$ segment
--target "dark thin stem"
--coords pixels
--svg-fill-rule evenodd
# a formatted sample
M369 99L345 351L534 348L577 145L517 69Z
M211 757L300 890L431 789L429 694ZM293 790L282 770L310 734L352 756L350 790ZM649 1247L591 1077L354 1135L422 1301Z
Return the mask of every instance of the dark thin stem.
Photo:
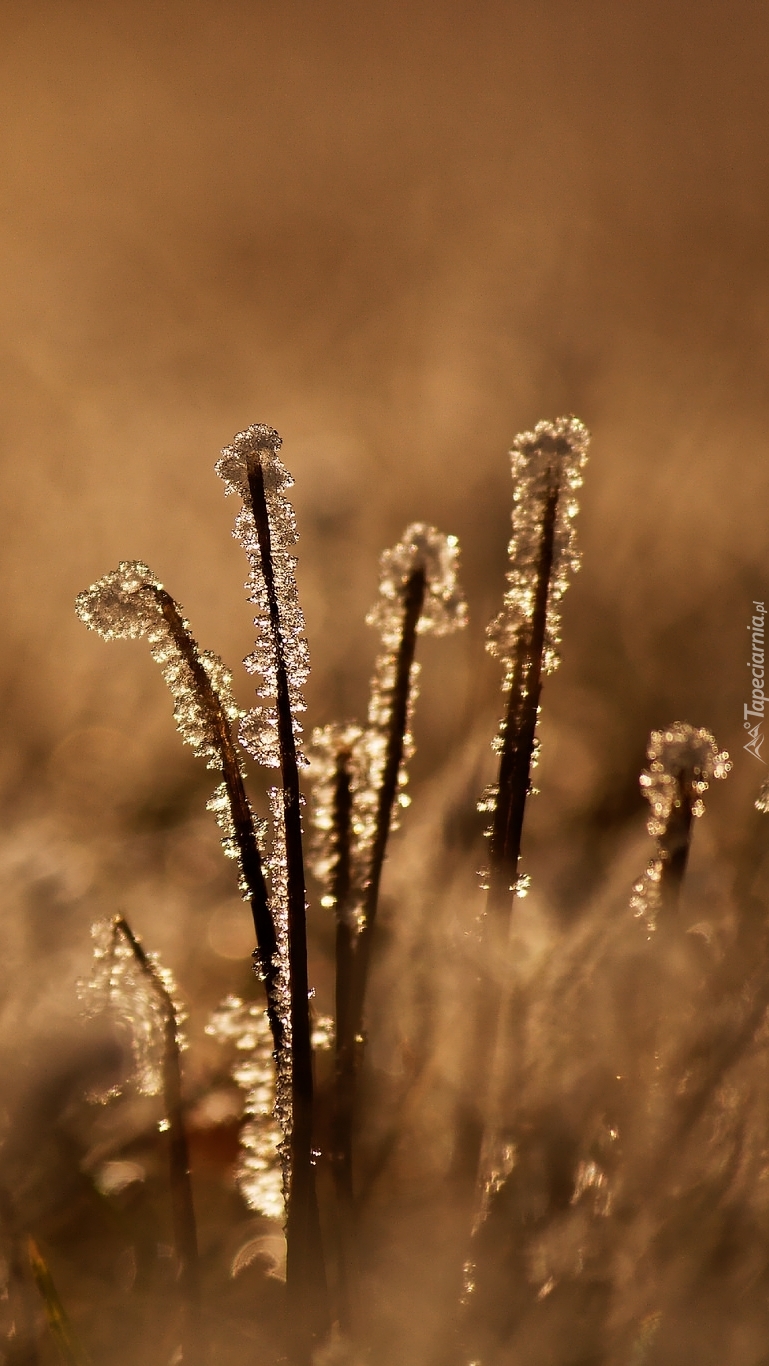
M690 776L678 772L676 779L678 795L674 803L664 832L659 838L659 853L662 863L660 882L660 896L663 913L671 914L677 909L688 862L691 843L694 795Z
M301 799L288 678L273 560L261 451L248 453L248 478L252 509L257 533L275 658L278 735L280 748L287 869L288 918L288 943L290 980L292 1111L291 1154L291 1182L287 1222L287 1289L289 1300L295 1362L309 1362L313 1346L328 1327L327 1297L315 1180L313 1149L313 1082L306 929L306 891L301 830Z
M427 584L423 565L415 569L404 586L402 630L397 654L384 768L378 795L375 830L363 904L363 923L360 930L351 925L342 897L337 899L337 1020L333 1139L334 1177L347 1249L351 1249L354 1203L353 1136L358 1069L362 1050L363 1018L371 950L383 866L396 798L408 720L412 667L414 660L418 623L421 616ZM349 1284L342 1291L347 1297L342 1306L349 1314ZM335 820L349 819L349 811L336 814ZM338 771L337 799L343 795ZM349 890L349 869L345 874ZM349 1251L345 1269L349 1271Z
M351 1043L355 1045L361 1030L373 932L376 918L382 872L398 787L398 779L402 761L411 689L411 673L416 647L417 627L422 611L426 589L426 578L424 566L413 571L404 588L403 599L403 626L397 656L383 777L378 797L375 831L363 907L363 924L358 937L349 1026L352 1033Z
M351 783L351 750L345 746L337 753L332 816L332 833L334 861L329 887L336 911L335 965L335 1079L332 1116L331 1160L338 1207L337 1233L338 1257L337 1316L342 1330L349 1328L351 1315L350 1296L350 1260L352 1252L352 1218L353 1194L351 1137L352 1119L345 1104L353 1094L346 1081L355 1061L350 1055L348 1018L350 1006L350 995L354 966L356 931L350 921L348 901L350 890L350 851L352 804Z
M80 1344L64 1308L47 1264L35 1240L29 1235L26 1242L30 1267L42 1299L49 1328L64 1366L88 1366L88 1357Z
M376 832L373 844L369 877L364 906L363 942L368 941L372 935L377 909L382 871L398 787L398 779L402 761L411 689L411 671L415 653L417 627L423 608L426 589L426 574L423 566L413 571L404 588L402 633L396 661L396 674L392 697L392 707L383 778L379 794L376 822Z
M114 920L114 933L122 935L128 944L141 971L150 983L160 1003L164 1018L163 1089L169 1139L169 1171L175 1248L179 1266L179 1287L189 1315L185 1334L184 1361L194 1362L201 1359L200 1324L200 1285L197 1234L190 1173L188 1147L183 1115L180 1056L176 1010L155 964L148 956L126 920L121 916Z
M503 747L500 758L497 798L489 850L490 868L489 909L498 915L509 911L511 894L517 879L523 821L528 793L542 680L542 666L547 616L547 606L554 551L554 533L559 491L558 475L551 469L543 512L538 567L531 622L519 635L504 727Z
M494 962L505 961L520 857L523 822L531 781L531 772L541 691L548 604L554 557L554 539L560 489L560 462L554 460L547 473L531 619L518 632L499 763L498 788L490 841L487 943ZM474 1230L471 1239L471 1261L483 1254L483 1228L487 1183L499 1143L503 1049L508 1045L510 1032L520 1030L521 1001L514 1006L509 989L489 979L483 982L483 1008L476 1017L475 1036L468 1063L473 1067L472 1091L485 1099L485 1114L474 1110L464 1116L457 1174L475 1179ZM471 1340L479 1328L472 1300L464 1318L461 1335ZM566 453L556 448L553 455Z
M260 973L265 983L269 1021L276 1051L282 1046L283 1030L277 1002L276 933L269 905L265 880L250 807L246 794L229 721L208 674L200 660L196 643L183 622L174 600L164 589L147 588L155 596L176 645L194 677L197 697L204 710L216 740L244 879L248 889L256 936Z

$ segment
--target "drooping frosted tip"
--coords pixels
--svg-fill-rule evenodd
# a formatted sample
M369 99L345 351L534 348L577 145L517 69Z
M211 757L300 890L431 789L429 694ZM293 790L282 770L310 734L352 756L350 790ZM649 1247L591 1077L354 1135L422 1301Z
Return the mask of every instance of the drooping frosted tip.
M651 813L648 823L649 833L658 838L664 833L674 806L680 801L682 786L689 786L697 796L692 806L692 814L697 818L705 812L703 799L711 780L723 780L732 768L728 753L719 751L714 738L707 729L693 727L687 723L674 722L664 730L652 732L647 750L648 767L640 776L641 791L651 805Z
M137 638L145 634L158 617L158 606L155 593L142 591L147 589L160 590L163 586L146 564L136 561L123 561L112 571L78 595L75 602L76 613L82 622L105 639Z
M424 601L417 628L417 632L444 635L465 626L467 622L467 605L457 579L459 548L457 537L442 533L426 523L415 523L407 527L401 540L381 555L378 601L367 616L367 623L379 630L386 645L393 647L397 644L402 626L402 596L407 583L417 569L424 569L426 585Z

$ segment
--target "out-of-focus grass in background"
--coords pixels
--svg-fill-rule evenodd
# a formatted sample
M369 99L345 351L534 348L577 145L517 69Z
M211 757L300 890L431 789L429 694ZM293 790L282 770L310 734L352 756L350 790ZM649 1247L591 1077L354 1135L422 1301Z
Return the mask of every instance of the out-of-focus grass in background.
M376 591L376 555L417 517L460 535L472 626L462 638L424 645L411 832L391 873L392 904L431 838L417 839L420 792L430 812L441 773L453 774L458 798L443 821L454 847L470 849L456 896L474 897L473 804L493 765L487 747L500 705L497 666L483 655L482 632L501 595L511 499L506 451L516 430L574 410L594 433L579 528L585 566L566 602L564 668L545 685L542 759L524 847L536 886L560 923L576 919L606 867L624 857L631 877L646 853L637 777L649 728L679 716L710 728L737 761L696 839L724 855L738 845L763 768L741 750L750 602L769 593L767 134L764 6L598 0L357 4L297 2L40 3L0 13L0 167L5 211L0 229L0 420L3 592L0 596L3 820L3 1040L22 1117L59 1104L67 1046L51 1043L51 1022L75 1021L74 976L86 961L89 920L120 909L173 964L192 1007L198 1051L189 1075L214 1065L199 1032L207 1008L227 989L248 989L249 925L201 804L210 789L174 734L168 697L143 644L103 646L73 616L74 594L126 557L146 560L184 606L200 641L236 667L253 642L242 559L212 466L221 445L253 420L281 431L300 525L300 584L312 655L308 725L363 712L376 640L361 623ZM316 919L310 973L327 994L329 929ZM249 701L250 683L235 671L239 699Z

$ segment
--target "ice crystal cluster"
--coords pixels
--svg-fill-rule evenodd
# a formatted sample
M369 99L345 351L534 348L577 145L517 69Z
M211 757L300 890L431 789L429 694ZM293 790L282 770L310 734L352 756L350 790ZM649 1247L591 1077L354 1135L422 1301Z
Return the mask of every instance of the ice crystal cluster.
M635 915L644 918L649 929L654 928L660 907L662 878L667 857L663 842L674 811L680 808L684 800L690 801L692 817L699 818L705 811L703 799L711 781L724 779L732 767L728 754L719 750L712 734L706 729L693 727L687 723L675 722L665 730L652 732L647 749L648 768L643 771L639 780L642 792L652 808L647 823L648 833L658 841L658 851L650 861L642 877L634 886L630 905Z
M170 1009L174 1014L179 1049L185 1049L186 1043L182 1029L186 1016L173 975L154 954L147 954L148 968L142 967L118 921L103 920L92 925L93 963L90 977L78 982L78 993L88 1018L110 1010L119 1026L129 1037L133 1062L130 1081L141 1094L152 1096L162 1093L166 1025ZM121 1087L117 1084L107 1092L92 1098L103 1102L121 1093Z
M217 654L200 650L181 611L146 564L136 561L125 561L76 597L76 612L83 623L106 640L146 638L174 701L174 718L182 738L211 770L225 768L216 712L217 705L226 724L234 724L243 716L232 694L232 675ZM208 803L220 829L223 849L227 857L239 859L240 852L235 833L227 787L224 782L217 787ZM214 696L213 707L208 704L194 671L195 664L202 669ZM240 884L244 896L248 893L241 869Z
M254 621L258 633L254 649L244 662L248 671L262 678L256 694L263 699L275 699L278 687L278 651L284 659L295 737L298 741L302 729L295 716L307 708L301 690L310 670L303 612L299 604L295 573L297 561L292 549L298 538L295 515L292 506L283 494L294 482L278 456L282 442L278 433L268 426L256 423L237 435L223 451L215 469L224 482L227 494L238 493L243 501L233 532L245 551L251 570L245 586L251 602L258 608ZM280 767L277 708L273 701L255 708L243 717L240 724L240 742L262 766ZM264 563L249 481L249 469L261 468L269 540L271 565ZM278 637L276 641L270 607L274 587ZM307 763L298 746L297 758L300 765Z
M467 624L467 606L457 579L459 552L458 539L421 522L408 526L401 540L381 556L378 600L365 619L381 634L382 649L376 660L370 690L367 726L328 726L313 733L313 823L316 833L313 870L326 888L323 904L334 905L329 882L339 856L334 808L337 765L341 753L348 752L351 797L350 866L350 903L353 921L362 929L365 894L370 878L373 847L378 831L379 804L393 723L399 652L403 638L406 588L413 575L421 569L425 576L424 600L416 625L417 634L447 635ZM412 662L408 682L408 700L401 762L398 774L396 808L392 814L390 829L397 829L397 809L409 805L407 764L414 751L411 723L416 699L419 664Z
M273 1053L273 1040L267 1015L261 1006L246 1004L236 997L227 997L212 1017L206 1031L223 1043L234 1043L240 1053L249 1055L238 1060L232 1071L233 1078L246 1093L245 1113L248 1117L241 1133L241 1155L237 1171L238 1185L248 1206L270 1217L280 1217L290 1189L290 1143L292 1128L291 1086L292 1082L292 1032L290 975L288 941L288 896L283 794L280 788L272 788L269 793L272 822L271 850L266 860L269 883L269 902L277 943L274 965L276 972L272 1001L281 1021L282 1043L278 1053Z
M82 622L106 640L146 637L152 654L174 699L174 718L182 738L211 769L222 768L221 752L212 718L202 699L191 667L163 611L164 586L144 563L125 561L76 598L76 611ZM237 721L241 714L232 694L232 675L217 655L199 649L190 633L188 622L178 613L181 624L197 660L205 672L228 720Z
M362 730L358 725L332 723L313 732L311 759L312 795L311 820L314 834L310 850L312 871L325 890L320 901L325 908L335 908L337 900L335 886L339 865L348 855L349 851L342 846L337 799L340 765L347 771L350 795L361 787L360 769Z
M487 649L505 663L504 691L511 688L515 656L520 633L531 626L541 560L543 513L552 494L557 498L554 523L552 568L548 587L543 665L546 674L558 667L561 619L559 604L579 563L574 520L578 511L576 492L581 487L590 437L587 428L576 418L571 416L537 424L533 431L518 434L510 451L513 485L512 535L508 549L510 565L507 575L508 586L502 611L487 629Z
M222 1044L234 1046L237 1052L231 1071L233 1079L245 1094L244 1105L245 1120L240 1137L241 1150L236 1170L237 1185L247 1206L268 1218L280 1220L284 1214L283 1164L284 1150L284 1135L275 1116L275 1076L272 1054L272 1037L266 1014L262 1007L232 995L223 999L206 1028L206 1032Z
M292 1032L291 987L289 951L289 921L288 876L285 830L285 812L282 788L271 788L269 792L272 832L271 852L267 861L270 889L270 908L276 935L276 963L275 1001L282 1025L282 1045L275 1058L275 1092L274 1115L283 1135L281 1149L284 1183L287 1196L290 1183L289 1157L292 1128Z
M403 593L412 574L419 569L424 570L426 585L425 597L417 626L418 634L432 633L439 636L448 634L467 624L467 606L457 580L459 553L458 539L454 536L444 534L424 523L413 523L405 531L402 539L392 548L384 551L381 557L378 600L367 616L367 624L378 630L385 649L396 650L401 637L403 613Z

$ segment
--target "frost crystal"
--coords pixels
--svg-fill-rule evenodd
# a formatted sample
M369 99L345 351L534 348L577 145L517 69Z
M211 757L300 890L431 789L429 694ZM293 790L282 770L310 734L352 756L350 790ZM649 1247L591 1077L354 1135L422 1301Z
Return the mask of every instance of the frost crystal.
M712 734L706 729L697 729L685 723L677 722L664 731L652 732L647 750L649 768L641 774L640 783L643 794L650 803L651 811L647 826L650 834L657 838L664 834L674 807L680 805L683 790L687 788L698 795L692 806L692 815L699 818L704 812L703 798L712 779L720 780L726 777L732 766L727 752L719 752Z
M324 889L320 904L327 908L336 908L340 863L350 855L349 847L343 847L344 831L340 829L340 817L350 819L353 793L361 787L360 765L362 730L358 725L330 725L314 730L312 738L311 765L312 790L311 821L314 833L310 849L310 863L313 873ZM347 796L351 808L343 814L338 809L340 766L344 769L349 785Z
M283 1166L284 1191L287 1199L290 1187L289 1157L292 1128L292 1027L289 943L288 877L285 835L284 798L282 789L272 788L269 793L272 822L272 842L268 865L270 888L270 907L276 934L277 946L274 965L276 970L275 1003L282 1024L282 1045L275 1059L276 1081L274 1115L283 1135L283 1142L280 1149Z
M147 638L153 658L160 667L174 700L174 718L182 738L213 769L222 768L221 752L213 719L205 705L189 659L185 655L163 608L168 602L175 606L149 568L140 562L121 562L119 566L76 597L76 612L85 625L94 630L105 640ZM232 675L217 655L199 649L189 633L189 624L176 609L180 625L192 643L195 659L205 672L228 720L236 721L241 714L232 694Z
M232 1077L245 1094L244 1111L246 1119L240 1134L241 1150L236 1170L238 1187L248 1207L272 1219L281 1219L284 1214L282 1167L283 1135L275 1116L275 1073L272 1051L272 1037L266 1013L260 1006L243 1002L240 998L230 995L223 1000L206 1027L206 1032L223 1044L234 1045L238 1053L231 1071Z
M424 599L416 625L417 634L446 635L467 625L467 606L457 580L459 550L458 539L423 523L414 523L407 528L401 541L383 553L380 562L379 598L367 617L367 623L380 632L384 651L377 657L371 684L367 726L358 742L355 759L356 779L352 815L354 873L360 897L364 894L369 875L374 842L377 832L377 814L393 720L399 647L404 627L404 590L417 569L425 573ZM408 682L408 697L401 763L397 777L397 795L389 829L398 829L397 812L409 806L407 764L414 752L411 724L418 691L419 664L411 663Z
M512 685L516 647L521 630L532 625L542 547L543 514L550 497L556 496L552 567L548 588L543 666L546 673L553 672L559 663L560 623L560 601L568 587L570 575L579 568L574 521L579 507L575 495L582 484L590 436L585 426L576 417L562 417L553 422L539 422L533 431L517 435L510 453L514 488L511 538L508 549L510 564L503 610L487 629L487 649L505 663L504 691Z
M121 930L119 921L97 921L91 928L95 947L91 976L78 982L78 993L88 1018L112 1010L119 1027L129 1036L133 1060L133 1068L130 1081L142 1095L154 1096L162 1092L166 1024L169 1006L175 1015L178 1047L183 1050L186 1045L181 1029L186 1017L172 973L160 964L157 954L146 954L152 973L158 980L155 985L149 972L142 969L126 936ZM121 1093L122 1087L116 1086L106 1093L93 1098L103 1102Z
M719 752L713 736L706 728L697 729L686 723L675 722L665 730L652 732L647 750L648 768L640 775L641 790L652 808L647 823L648 832L658 841L657 853L650 861L641 879L634 885L630 905L635 915L644 918L650 930L654 928L661 905L661 888L665 867L671 857L665 843L674 813L681 810L684 802L689 803L692 817L699 818L705 811L703 799L711 781L724 779L732 768L727 752Z
M399 656L403 640L408 585L418 571L424 574L424 593L414 628L417 634L434 633L442 636L467 625L467 607L457 581L459 550L457 537L444 535L425 523L411 524L400 542L381 556L379 596L366 621L381 633L383 649L376 661L371 686L367 727L362 730L354 726L330 727L314 732L313 771L314 785L312 819L316 831L314 872L325 885L324 905L335 905L330 883L340 854L333 810L338 758L347 751L351 796L349 861L350 894L348 915L360 931L365 923L364 904L371 878L374 847L380 831L380 806L396 716ZM389 829L397 829L397 810L409 806L407 763L414 753L411 725L420 666L412 661L406 681L407 692L401 758L396 781L396 796Z
M178 607L146 564L127 560L76 598L76 613L83 622L106 640L147 638L151 652L174 699L174 718L181 736L210 769L224 770L223 730L243 717L232 693L232 675L218 655L200 649ZM240 858L227 787L223 782L215 791L208 804L220 827L224 852L229 858ZM240 868L240 887L245 897L250 893ZM242 775L243 768L238 756L232 753ZM258 838L262 823L254 821Z
M247 670L262 677L256 695L269 700L276 697L278 686L278 642L274 640L270 614L270 594L273 581L277 607L279 642L285 662L290 705L296 741L302 733L295 714L307 709L301 690L309 672L309 656L303 615L298 600L295 572L297 560L291 549L298 539L294 510L283 494L294 482L277 455L282 443L277 431L258 423L238 434L231 445L224 449L215 469L225 483L226 493L238 493L244 502L232 532L242 545L251 567L246 586L250 601L258 608L254 623L258 631L254 651L244 660ZM241 720L239 736L242 744L262 766L280 767L277 708L274 702L253 709ZM271 565L264 565L251 495L249 468L261 471L269 535ZM303 765L307 761L298 749L297 760Z
M383 553L380 560L379 600L367 616L367 623L379 631L385 648L395 650L399 644L403 621L403 592L411 576L418 567L424 570L426 582L425 596L416 632L445 635L467 624L467 605L457 581L459 550L457 537L438 532L435 528L423 523L414 523L407 528L401 541Z

